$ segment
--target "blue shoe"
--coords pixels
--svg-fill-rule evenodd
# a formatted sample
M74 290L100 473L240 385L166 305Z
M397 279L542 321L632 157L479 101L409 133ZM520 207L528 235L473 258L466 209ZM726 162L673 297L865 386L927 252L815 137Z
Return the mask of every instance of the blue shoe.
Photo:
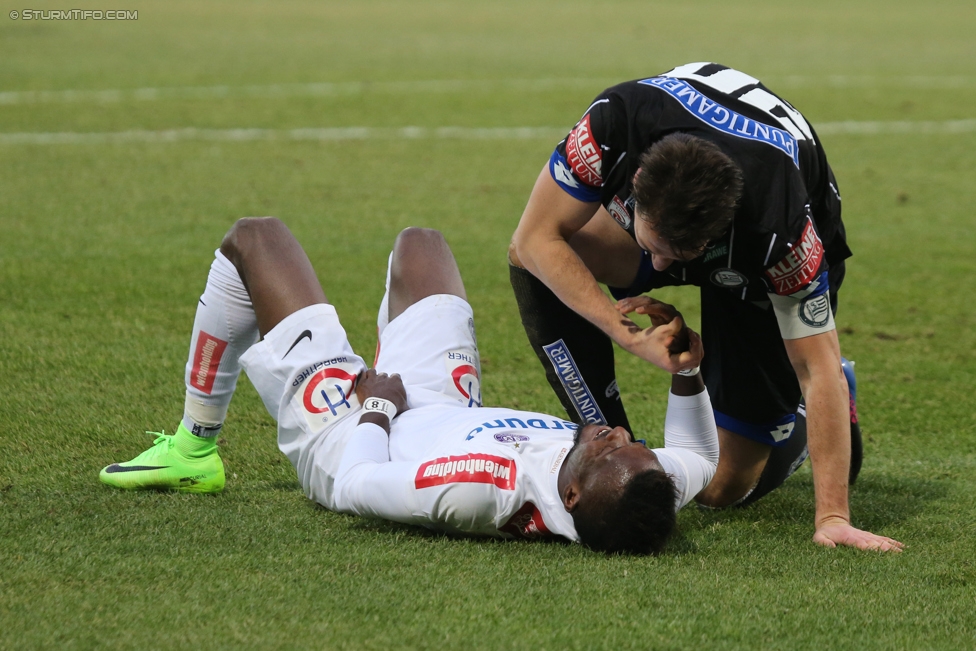
M851 462L849 474L849 485L853 485L859 474L863 460L863 444L856 405L856 395L857 389L854 362L842 357L842 368L848 383L849 395L851 431Z

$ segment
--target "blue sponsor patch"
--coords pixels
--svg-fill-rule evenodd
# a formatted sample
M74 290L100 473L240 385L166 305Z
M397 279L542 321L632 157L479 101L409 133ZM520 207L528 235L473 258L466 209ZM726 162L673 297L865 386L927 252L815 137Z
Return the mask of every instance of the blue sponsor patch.
M709 126L732 136L765 143L787 154L799 169L798 147L796 138L787 131L754 120L736 112L710 99L683 80L670 77L656 77L642 80L640 84L655 87L667 93L681 104L692 115Z
M592 393L583 380L574 361L563 340L561 339L549 345L544 345L543 349L552 363L561 383L584 423L605 424L607 423Z

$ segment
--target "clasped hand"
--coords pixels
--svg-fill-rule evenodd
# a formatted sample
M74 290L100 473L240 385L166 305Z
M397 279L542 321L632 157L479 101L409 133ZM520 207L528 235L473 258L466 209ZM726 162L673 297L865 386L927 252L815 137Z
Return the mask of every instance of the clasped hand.
M642 328L628 318L622 319L622 324L630 331L631 337L628 341L618 342L629 352L655 365L672 374L699 366L703 357L703 349L700 336L687 327L682 316L672 305L659 301L648 296L643 295L623 299L617 302L616 309L624 316L634 313L650 316L652 328Z

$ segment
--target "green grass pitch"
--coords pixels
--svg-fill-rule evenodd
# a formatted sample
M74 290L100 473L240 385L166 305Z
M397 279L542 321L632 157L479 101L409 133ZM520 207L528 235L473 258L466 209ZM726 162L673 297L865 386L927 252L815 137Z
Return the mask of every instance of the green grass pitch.
M315 2L132 2L138 21L16 21L0 13L0 649L52 648L976 649L976 216L976 5L970 0L666 2ZM867 459L851 498L855 524L906 542L900 556L822 549L812 544L813 495L809 466L753 508L732 512L681 511L679 536L659 558L606 558L569 545L458 540L326 512L304 499L290 466L275 447L273 423L247 379L242 380L222 437L229 487L219 497L117 492L98 484L98 469L149 447L144 430L175 429L182 407L182 368L195 306L213 251L238 216L272 214L284 219L305 246L358 351L371 354L386 255L396 233L408 224L441 228L455 250L477 316L487 404L560 412L522 332L506 276L505 249L536 175L559 137L603 87L701 59L719 61L762 78L819 126L841 190L853 250L838 317L843 352L856 361ZM667 378L623 353L617 361L623 396L640 435L660 443ZM369 138L337 138L347 130L299 139L291 129L368 128ZM664 292L696 321L695 292ZM68 9L64 3L38 3L32 9Z

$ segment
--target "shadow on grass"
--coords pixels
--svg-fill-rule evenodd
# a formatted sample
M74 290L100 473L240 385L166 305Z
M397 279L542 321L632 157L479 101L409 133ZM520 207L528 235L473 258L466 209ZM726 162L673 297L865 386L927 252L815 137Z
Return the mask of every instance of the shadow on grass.
M514 551L524 545L538 546L550 550L562 548L568 550L580 549L603 558L602 553L589 550L561 537L531 540L527 539L501 539L482 536L452 534L411 525L332 512L321 505L309 502L311 507L344 519L349 529L359 533L414 539L420 541L466 541L491 545L502 545L510 548ZM698 545L685 537L679 528L664 549L661 556L679 556L699 552Z

